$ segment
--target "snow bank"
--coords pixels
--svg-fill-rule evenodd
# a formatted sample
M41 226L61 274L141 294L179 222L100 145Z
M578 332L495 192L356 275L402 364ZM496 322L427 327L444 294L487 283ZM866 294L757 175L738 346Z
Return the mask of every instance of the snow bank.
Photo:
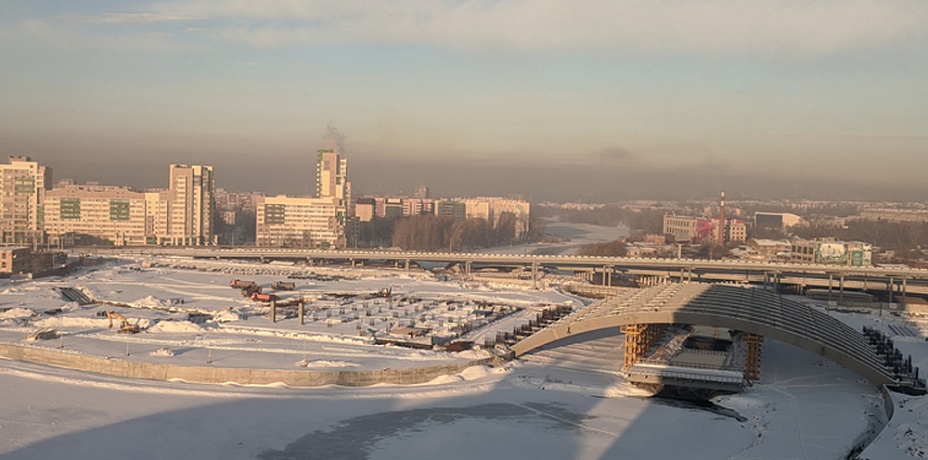
M243 315L238 309L231 307L226 307L217 313L213 315L213 319L218 322L222 323L224 322L239 321L243 319Z
M147 332L160 333L194 333L203 332L204 330L201 326L188 321L159 321L148 329Z
M318 360L308 361L304 359L297 362L296 364L301 367L312 368L350 368L357 367L359 364L345 361L325 360Z
M44 328L108 328L110 322L105 318L93 318L66 316L57 316L35 321L32 324L37 327Z
M32 317L34 314L33 310L25 308L20 307L16 307L9 310L0 313L0 320L25 318Z

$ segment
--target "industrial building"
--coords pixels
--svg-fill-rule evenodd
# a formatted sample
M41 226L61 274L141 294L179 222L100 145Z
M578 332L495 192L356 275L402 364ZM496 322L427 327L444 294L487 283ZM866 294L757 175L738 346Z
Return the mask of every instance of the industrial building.
M754 218L754 224L755 228L774 228L783 229L803 223L802 217L795 214L790 213L756 212Z
M791 241L790 260L793 263L850 266L872 266L872 247L869 243L857 242L847 242L830 239L804 240L795 239Z
M41 274L51 272L66 262L66 255L62 253L44 251L40 252L34 251L30 248L26 247L8 246L0 246L0 278L5 278L17 275L26 275L31 276L35 274Z
M928 211L924 210L887 209L886 209L868 209L860 212L860 218L864 220L898 222L928 222Z
M685 242L697 244L708 242L744 242L747 238L747 231L745 223L739 219L725 219L724 227L719 218L713 218L665 215L663 219L663 234L672 236L676 242Z

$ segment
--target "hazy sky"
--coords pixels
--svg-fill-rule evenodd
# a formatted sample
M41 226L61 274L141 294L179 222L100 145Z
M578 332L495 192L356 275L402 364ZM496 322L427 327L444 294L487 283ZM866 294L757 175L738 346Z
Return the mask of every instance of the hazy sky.
M754 196L763 183L800 194L812 184L841 184L850 191L904 188L910 197L928 196L928 80L928 2L921 0L703 0L650 0L394 1L200 0L163 2L2 0L0 10L0 155L25 154L55 169L55 176L143 186L166 185L169 161L213 164L221 187L295 193L311 190L315 156L329 125L342 132L356 192L411 191L420 182L441 193L477 193L466 188L484 184L497 193L520 193L541 198L610 196L646 190L679 190L684 195L722 188Z

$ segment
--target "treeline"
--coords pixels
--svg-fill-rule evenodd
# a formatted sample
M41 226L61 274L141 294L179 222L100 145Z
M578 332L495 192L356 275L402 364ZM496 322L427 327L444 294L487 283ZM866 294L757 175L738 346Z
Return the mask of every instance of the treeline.
M670 212L665 209L627 209L613 204L591 209L561 209L537 207L540 215L551 217L558 217L562 222L577 223L604 226L626 225L633 231L637 233L661 233L663 229L663 216Z
M459 251L477 248L505 245L515 242L517 224L516 215L502 212L494 228L486 219L456 219L446 216L423 215L403 217L394 219L374 219L370 222L362 223L359 238L359 245L363 247L380 247L391 246L406 250L429 251ZM529 230L523 237L529 238L533 233Z
M845 217L859 214L863 205L856 203L812 203L800 208L786 204L768 203L759 203L757 204L738 204L737 207L741 209L746 216L752 216L757 212L786 213L790 213L795 214L807 219L813 216L832 216Z

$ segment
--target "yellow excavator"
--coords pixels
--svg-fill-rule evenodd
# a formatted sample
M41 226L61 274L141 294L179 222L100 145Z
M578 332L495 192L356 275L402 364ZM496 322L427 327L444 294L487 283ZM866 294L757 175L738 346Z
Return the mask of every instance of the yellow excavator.
M107 311L106 315L109 320L109 328L113 328L113 319L115 318L121 322L120 328L116 331L121 334L134 334L140 332L140 327L136 324L130 324L126 318L121 315L111 311Z

